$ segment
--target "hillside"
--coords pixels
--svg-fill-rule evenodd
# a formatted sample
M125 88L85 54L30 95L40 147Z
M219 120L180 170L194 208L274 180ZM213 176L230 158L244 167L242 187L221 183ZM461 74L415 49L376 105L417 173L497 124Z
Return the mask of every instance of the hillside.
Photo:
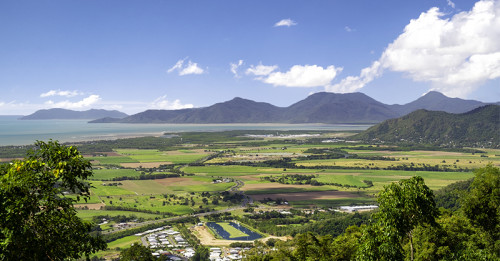
M397 142L404 142L425 143L449 145L482 145L495 147L500 146L500 106L496 105L487 105L462 114L453 114L449 113L423 110L418 110L400 118L387 120L351 138L366 141Z
M56 108L53 109L39 110L32 114L19 118L22 120L37 120L60 119L98 119L107 117L114 118L123 118L128 116L127 114L114 110L92 109L84 111L78 111Z

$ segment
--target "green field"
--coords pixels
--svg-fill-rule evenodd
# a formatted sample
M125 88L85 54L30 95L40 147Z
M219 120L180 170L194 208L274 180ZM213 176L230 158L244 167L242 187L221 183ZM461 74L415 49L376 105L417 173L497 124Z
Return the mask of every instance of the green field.
M169 162L175 164L188 163L196 161L205 157L210 154L206 152L198 152L191 150L184 150L186 149L171 151L148 150L130 149L117 149L116 152L120 154L128 157L136 161L141 163L158 162Z
M140 173L132 169L97 169L93 171L94 175L93 175L92 179L99 180L110 180L117 177L136 177L140 175Z
M232 226L227 222L217 222L218 226L219 225L226 231L230 234L230 238L244 237L248 236L247 234L236 228Z
M83 219L86 220L91 220L93 217L107 215L111 217L118 216L135 216L138 218L143 218L146 220L151 220L157 218L161 218L162 216L160 215L147 213L137 212L128 211L106 210L78 210L78 216Z

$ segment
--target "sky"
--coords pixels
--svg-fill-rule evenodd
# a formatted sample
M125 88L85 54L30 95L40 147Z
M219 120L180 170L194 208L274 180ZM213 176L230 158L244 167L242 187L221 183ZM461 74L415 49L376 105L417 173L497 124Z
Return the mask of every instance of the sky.
M206 1L151 0L145 1L109 0L1 0L0 5L0 115L28 115L40 109L63 108L75 110L102 109L118 110L131 114L150 109L174 109L204 107L239 97L286 108L316 92L333 92L338 93L361 92L385 104L404 104L417 99L429 91L438 91L448 96L491 102L500 102L500 0L462 1L456 0L384 1L362 0L271 1L265 0L241 1L226 0Z

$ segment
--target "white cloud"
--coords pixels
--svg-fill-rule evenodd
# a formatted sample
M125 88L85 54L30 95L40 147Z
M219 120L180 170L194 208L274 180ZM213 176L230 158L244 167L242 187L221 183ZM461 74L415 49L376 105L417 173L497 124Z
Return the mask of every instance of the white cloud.
M236 63L230 63L230 69L232 73L233 73L235 78L239 78L240 76L238 74L238 68L243 65L243 60L240 60Z
M172 102L168 100L166 95L165 95L156 99L151 103L150 107L156 109L176 110L181 109L189 108L193 108L195 106L192 104L182 104L179 99L177 99Z
M51 90L49 91L41 94L40 97L45 98L43 97L59 96L68 97L72 97L80 95L83 95L83 93L75 90L76 91L67 91L55 90Z
M52 108L56 108L75 109L80 109L89 107L102 99L98 96L100 95L89 95L91 96L85 98L80 101L74 102L68 101L54 102L50 100L44 104Z
M450 0L447 0L447 3L450 7L455 8L455 3Z
M184 64L185 59L180 59L182 60L177 61L175 65L166 71L169 73L173 72L175 70L181 70L182 68L183 62Z
M416 19L411 20L405 28L403 33L387 47L380 58L370 67L364 69L359 76L350 76L344 79L340 83L328 88L332 90L358 90L387 70L403 73L415 81L430 82L433 89L452 97L465 97L486 81L500 77L500 34L500 1L484 0L476 3L472 10L458 13L448 19L435 7L423 13Z
M197 63L193 63L190 59L186 65L184 63L186 59L182 59L178 61L177 61L175 65L169 69L168 68L167 73L170 73L176 70L177 70L180 76L194 74L203 74L204 70L203 69L199 67Z
M258 76L262 76L269 75L269 74L277 69L278 69L278 67L277 65L267 66L260 64L256 66L252 65L246 71L246 73L247 75L252 74Z
M380 62L376 61L369 67L362 69L360 76L349 76L345 78L339 83L332 86L326 86L325 89L326 91L340 93L346 93L355 92L364 87L365 85L373 80L381 74Z
M355 30L349 27L350 26L346 26L344 27L345 31L349 32L353 32Z
M253 68L249 68L246 72L251 71L252 74L263 76L256 79L275 86L296 87L310 87L327 86L343 68L336 68L332 65L325 68L315 65L293 65L288 72L274 72L277 68L277 66L266 66L260 65Z
M293 26L298 24L294 21L290 19L283 19L281 20L274 25L274 27L277 27L286 26L288 27Z

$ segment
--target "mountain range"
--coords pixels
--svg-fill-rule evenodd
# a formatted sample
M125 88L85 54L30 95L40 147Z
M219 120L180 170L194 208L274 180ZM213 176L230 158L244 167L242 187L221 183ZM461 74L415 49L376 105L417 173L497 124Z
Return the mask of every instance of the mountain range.
M287 107L278 107L268 103L254 101L241 98L235 98L229 101L215 104L211 106L200 108L173 110L148 110L123 118L108 116L89 122L92 123L196 123L200 124L207 123L312 123L339 124L370 124L379 123L385 120L400 117L416 110L422 109L452 113L463 113L488 104L482 102L448 97L438 92L432 91L414 101L403 105L390 105L382 103L362 93L350 93L342 94L322 92L313 94L302 100Z
M39 110L34 113L20 118L22 120L37 120L60 119L97 119L105 117L111 117L119 119L129 116L127 114L114 110L92 109L84 111L77 111L58 108L50 109Z
M488 105L477 108L465 113L456 114L439 111L430 111L421 109L396 119L390 119L371 127L365 131L349 138L370 142L378 141L394 143L401 142L451 145L472 146L480 146L495 147L500 144L500 105Z

